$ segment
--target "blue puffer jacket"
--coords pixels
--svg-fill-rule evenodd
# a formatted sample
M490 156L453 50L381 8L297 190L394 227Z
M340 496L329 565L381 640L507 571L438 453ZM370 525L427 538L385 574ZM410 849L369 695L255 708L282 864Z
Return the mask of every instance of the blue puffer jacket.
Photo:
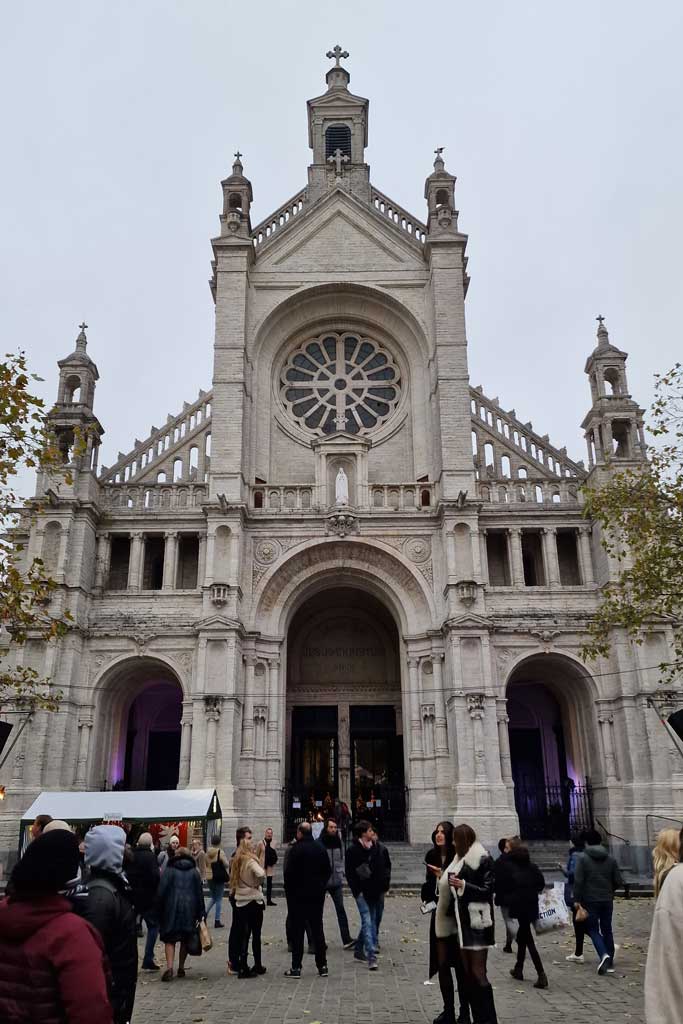
M165 936L193 932L199 920L203 919L205 914L201 880L193 859L189 854L182 854L173 858L162 876L158 896L160 934L163 941Z

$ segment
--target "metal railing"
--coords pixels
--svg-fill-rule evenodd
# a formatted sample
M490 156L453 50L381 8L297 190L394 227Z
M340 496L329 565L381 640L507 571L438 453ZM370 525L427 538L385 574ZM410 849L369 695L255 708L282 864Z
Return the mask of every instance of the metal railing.
M581 831L593 827L592 787L587 779L583 784L566 783L550 784L542 784L525 781L515 784L515 802L520 824L521 836L526 839L568 840L573 832Z

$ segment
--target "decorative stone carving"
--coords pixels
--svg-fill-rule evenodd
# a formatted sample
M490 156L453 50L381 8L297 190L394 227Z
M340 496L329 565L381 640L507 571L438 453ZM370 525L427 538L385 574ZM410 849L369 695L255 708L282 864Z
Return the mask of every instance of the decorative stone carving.
M554 642L561 634L561 632L557 630L544 629L542 630L530 630L529 632L532 637L536 638L543 647L547 654L554 644Z
M421 716L423 720L431 720L435 719L435 706L432 702L427 704L421 704Z
M261 721L264 723L267 721L267 706L259 705L254 707L253 714L253 718L255 723Z
M428 561L431 557L431 547L429 538L423 537L409 537L403 544L403 548L404 552L409 559L416 563L422 563Z
M226 604L229 598L229 586L221 583L214 583L211 587L211 601L215 606L220 607Z
M466 694L467 708L468 712L472 720L483 720L485 713L485 695L481 693Z
M509 662L515 657L515 650L507 647L502 647L500 648L496 648L496 660L501 670L504 670Z
M477 583L471 580L462 580L456 583L456 591L461 602L468 607L472 605L476 600L478 588Z
M206 717L208 721L218 722L221 712L221 698L217 697L205 697L204 700Z
M172 654L173 659L180 665L186 676L191 676L194 658L194 655L192 651L180 651Z
M357 518L352 513L335 513L328 517L326 529L328 533L333 533L342 538L351 533L359 534L359 526Z
M281 551L280 543L273 539L264 539L257 542L254 549L254 557L255 561L265 565L272 564L277 558Z

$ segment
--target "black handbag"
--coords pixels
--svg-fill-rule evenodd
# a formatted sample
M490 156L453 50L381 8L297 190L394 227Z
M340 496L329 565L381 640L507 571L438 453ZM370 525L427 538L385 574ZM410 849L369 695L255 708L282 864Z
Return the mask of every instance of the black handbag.
M193 956L202 956L202 945L198 925L189 935L186 941L186 947L188 955Z

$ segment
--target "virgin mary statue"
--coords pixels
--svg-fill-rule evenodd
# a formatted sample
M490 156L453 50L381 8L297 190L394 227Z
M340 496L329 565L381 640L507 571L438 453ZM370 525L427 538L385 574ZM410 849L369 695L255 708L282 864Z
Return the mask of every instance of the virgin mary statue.
M348 478L343 467L340 467L337 473L335 483L335 502L337 506L344 506L349 504L349 497Z

